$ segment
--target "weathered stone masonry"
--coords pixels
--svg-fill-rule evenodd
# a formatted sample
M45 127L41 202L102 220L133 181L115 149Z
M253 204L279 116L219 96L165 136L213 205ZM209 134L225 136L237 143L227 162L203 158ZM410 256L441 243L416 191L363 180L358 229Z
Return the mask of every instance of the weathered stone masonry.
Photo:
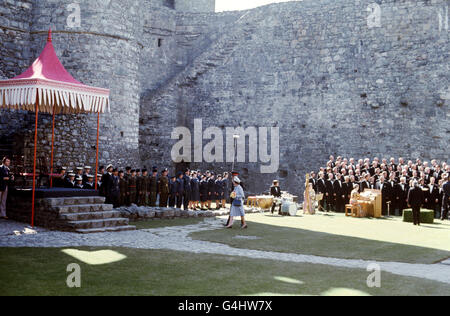
M74 1L16 1L0 0L0 76L9 78L22 72L44 47L47 28L52 25L57 53L68 70L83 83L111 88L111 113L101 117L102 163L157 165L171 165L170 150L175 141L170 139L172 128L182 125L191 127L195 118L202 118L204 127L275 126L280 127L280 168L278 174L260 175L259 164L237 164L250 192L265 190L274 178L280 178L282 187L301 195L305 173L324 164L329 154L339 154L358 158L377 155L398 157L448 160L450 135L449 86L449 65L448 0L321 0L276 4L242 12L213 13L213 1L178 2L162 1L79 1L81 10L81 27L67 28L67 4ZM58 117L57 142L56 164L85 163L93 164L96 118L87 116ZM33 124L28 115L1 111L0 136L23 133L25 141L25 157L32 148L31 141ZM48 154L50 118L44 115L41 119L39 153L42 158ZM229 164L191 164L192 167L228 170ZM379 26L375 14L380 13Z

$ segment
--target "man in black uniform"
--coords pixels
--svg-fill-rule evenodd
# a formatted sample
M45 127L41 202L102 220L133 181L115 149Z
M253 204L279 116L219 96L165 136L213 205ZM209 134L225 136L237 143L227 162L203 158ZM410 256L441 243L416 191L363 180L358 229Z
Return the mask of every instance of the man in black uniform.
M446 220L448 219L448 215L450 204L450 179L449 174L444 174L443 177L444 181L446 181L443 186L443 194L442 205L441 220Z
M413 183L413 188L411 188L408 194L408 203L412 208L414 225L419 225L420 227L420 209L424 202L424 194L422 189L419 185L419 184L415 179Z
M325 184L326 188L326 194L325 198L326 202L326 210L329 211L335 211L334 189L334 179L333 173L329 173L328 176L328 181L327 179Z
M104 193L106 198L105 203L108 204L113 204L112 192L113 186L113 177L112 170L113 172L113 167L111 164L107 166L106 170L107 172L103 175L102 180L102 185Z
M179 172L177 176L178 176L176 182L175 190L176 194L176 207L180 209L183 204L184 190L185 185L184 184L184 174L181 172Z
M346 189L345 189L342 181L341 180L341 175L337 173L336 178L336 179L333 184L333 188L335 200L335 207L337 212L344 212L345 203Z
M216 199L215 198L215 176L214 172L211 172L210 176L208 180L208 206L207 206L209 210L212 210L212 200Z
M319 174L319 179L317 182L317 193L319 194L323 194L323 198L320 202L319 200L319 209L325 211L324 202L325 204L326 190L326 182L324 174L322 170Z
M149 195L150 205L151 207L155 207L157 202L158 186L158 171L156 167L153 167L152 172L152 174L149 179Z
M176 176L172 176L169 181L169 201L168 205L170 208L174 208L176 204L176 199L177 193L176 189L177 181Z

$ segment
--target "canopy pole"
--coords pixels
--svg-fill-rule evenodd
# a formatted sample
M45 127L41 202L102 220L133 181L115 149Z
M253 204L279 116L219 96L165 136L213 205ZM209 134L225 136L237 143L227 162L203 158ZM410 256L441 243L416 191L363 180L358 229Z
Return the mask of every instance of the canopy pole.
M98 112L97 125L97 131L96 150L96 161L95 180L95 190L99 189L98 188L98 170L99 152L99 137L100 119L100 111Z
M36 98L35 119L35 128L34 147L34 151L33 172L33 180L32 201L32 210L31 223L31 227L34 228L35 207L35 200L36 180L36 169L37 149L37 134L38 122L39 102L39 98L38 93Z
M51 160L50 177L50 188L53 188L53 173L54 155L54 139L55 123L56 105L55 104L53 108L53 112L52 131L52 141L51 156Z

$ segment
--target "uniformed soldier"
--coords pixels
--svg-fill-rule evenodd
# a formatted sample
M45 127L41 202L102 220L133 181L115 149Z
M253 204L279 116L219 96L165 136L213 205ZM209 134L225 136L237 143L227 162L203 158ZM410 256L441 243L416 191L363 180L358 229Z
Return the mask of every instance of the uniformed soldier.
M114 207L115 208L119 207L120 188L119 185L119 172L117 168L115 168L113 169L112 180L111 199L111 201Z
M148 206L149 204L149 178L148 171L147 169L143 169L142 172L142 174L140 186L140 192L139 205L142 206Z
M170 208L174 208L176 204L176 193L177 195L176 187L177 183L176 176L172 176L169 181L169 203L168 203Z
M74 188L77 189L83 189L83 178L81 176L77 176L79 177L76 177Z
M64 187L67 188L75 188L75 183L76 185L75 179L76 175L72 172L73 173L69 173L67 178L66 178Z
M84 189L89 190L95 190L94 176L92 175L88 175L87 177L87 181L84 185Z
M140 204L140 198L142 193L142 182L143 178L142 177L141 171L142 170L138 169L136 171L136 197L134 201L132 202L139 206L143 206L141 205Z
M224 207L221 203L223 199L224 194L223 189L222 179L222 175L218 174L217 179L215 182L215 186L216 202L216 210L218 210Z
M77 177L82 177L83 179L83 169L84 171L83 167L77 167L76 170L76 177L79 178Z
M129 206L134 203L135 203L136 199L137 188L136 183L137 185L136 170L131 170L131 175L128 180L128 206Z
M163 170L162 174L159 179L158 184L158 191L160 195L160 201L159 206L162 207L167 207L169 195L169 180L167 176L168 174L168 170L167 168Z
M64 183L66 176L66 172L67 168L66 167L62 167L57 170L58 176L54 177L53 180L53 186L59 188L65 187L64 186L65 183Z
M212 210L212 201L216 199L215 184L215 176L214 172L211 172L208 181L208 204L207 208L210 210Z
M150 207L154 207L156 206L158 190L158 171L156 167L153 167L152 174L152 175L149 180L149 192Z
M92 168L89 166L85 166L84 169L83 180L83 184L86 184L88 181L88 177L91 173Z
M119 171L119 206L123 206L127 205L128 186L128 182L126 178L125 177L123 170Z

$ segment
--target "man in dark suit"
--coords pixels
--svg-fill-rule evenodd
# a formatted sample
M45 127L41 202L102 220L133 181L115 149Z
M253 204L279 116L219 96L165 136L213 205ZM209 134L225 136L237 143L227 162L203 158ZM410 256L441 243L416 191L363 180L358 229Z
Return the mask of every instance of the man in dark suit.
M443 185L443 190L442 207L441 220L446 220L448 219L448 215L450 204L450 179L448 174L445 174L444 176L444 180L447 182Z
M415 180L413 183L413 188L410 189L408 195L408 205L411 206L413 213L413 219L414 225L419 225L420 227L420 209L424 202L424 194L422 188L420 188L419 183Z
M383 215L387 215L387 202L390 201L391 201L391 195L390 197L391 190L389 182L385 182L385 180L384 176L380 176L380 180L376 185L376 189L381 191L382 195L382 211Z
M320 202L319 200L319 209L324 210L325 210L324 205L325 201L326 189L326 182L324 173L321 171L319 174L319 179L317 182L317 193L319 194L323 194L323 198Z
M366 174L363 181L361 181L360 186L360 192L362 193L364 192L366 188L370 188L370 174Z
M399 215L402 216L403 212L403 210L407 208L407 199L409 190L409 186L406 181L406 177L401 177L400 179L400 183L396 185L395 194L396 203L399 210Z
M338 212L344 212L345 202L346 190L342 181L341 180L341 174L336 174L336 179L333 184L334 197L335 201L335 210Z
M6 157L5 156L2 160L2 165L0 165L0 218L4 219L8 219L6 212L6 205L8 193L8 188L10 184L14 179L14 175L11 175L9 167L10 167L10 159Z
M274 179L273 184L270 189L271 195L277 198L280 198L281 196L281 188L279 187L279 183L276 179L275 181ZM271 211L272 215L274 213L276 205L277 205L276 201L274 200ZM282 206L280 202L279 207L279 214L281 214L281 210Z
M314 191L317 193L317 181L316 176L314 171L311 171L309 181L313 186Z
M328 179L325 183L326 189L326 194L325 198L326 204L326 210L329 211L335 211L335 206L334 187L334 178L333 173L329 173L328 175Z
M435 179L434 177L430 177L430 182L427 186L428 190L427 190L425 195L426 197L426 208L434 211L435 213L435 218L437 216L438 212L438 207L440 207L440 205L438 205L439 201L439 186L435 183Z

